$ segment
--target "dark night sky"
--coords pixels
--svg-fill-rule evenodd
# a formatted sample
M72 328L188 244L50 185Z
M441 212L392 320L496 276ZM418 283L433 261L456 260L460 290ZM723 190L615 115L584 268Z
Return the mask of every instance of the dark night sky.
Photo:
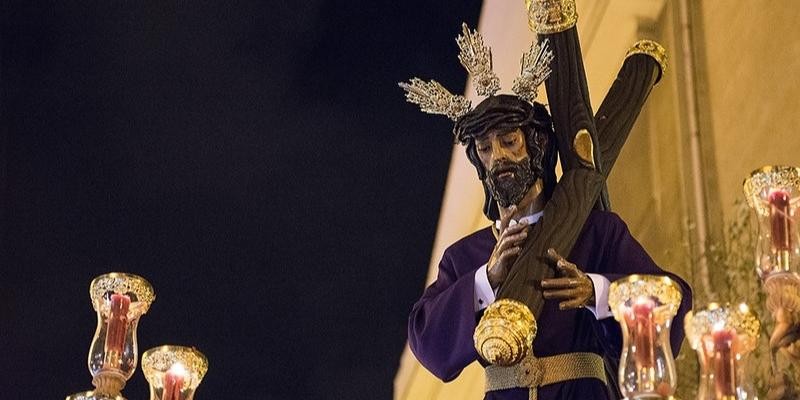
M452 147L449 120L424 114L405 102L396 82L415 76L436 79L455 92L462 92L466 76L457 61L455 41L462 20L475 26L481 3L476 0L453 2L406 1L366 2L319 0L289 1L21 1L0 4L2 23L2 109L2 268L0 308L0 384L3 399L58 399L92 387L85 361L96 321L88 296L88 284L94 276L116 270L141 274L154 285L158 297L138 329L140 351L165 343L197 346L210 359L210 368L196 399L389 399L404 340L407 313L422 291ZM147 399L146 383L139 369L123 393L131 400Z

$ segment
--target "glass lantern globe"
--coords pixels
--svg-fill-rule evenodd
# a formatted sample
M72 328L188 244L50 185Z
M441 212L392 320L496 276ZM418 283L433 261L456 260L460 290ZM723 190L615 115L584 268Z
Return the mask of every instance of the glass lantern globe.
M800 168L785 166L767 166L752 172L742 185L748 204L755 212L758 218L758 244L756 250L756 271L763 280L787 274L796 275L800 270L800 233L797 228L798 206L800 202Z
M670 343L670 327L680 305L682 296L679 286L667 276L632 275L626 278L613 282L609 289L609 304L615 319L620 323L623 335L623 346L618 374L620 389L628 400L661 399L674 395L677 385L675 365Z
M126 382L132 375L137 365L138 351L136 330L140 317L147 312L155 297L152 286L143 278L136 275L116 272L102 275L94 279L90 285L90 295L94 309L97 313L97 327L90 348L88 359L88 366L93 378L94 394L112 397L119 395Z
M754 388L747 378L745 370L746 356L756 348L760 330L760 322L745 303L735 306L712 303L705 307L691 311L685 316L685 330L691 347L697 351L701 372L697 400L753 400L758 398Z
M165 345L160 347L147 350L142 356L142 369L150 387L150 400L192 400L196 390L208 369L208 362L205 356L194 348L170 345Z

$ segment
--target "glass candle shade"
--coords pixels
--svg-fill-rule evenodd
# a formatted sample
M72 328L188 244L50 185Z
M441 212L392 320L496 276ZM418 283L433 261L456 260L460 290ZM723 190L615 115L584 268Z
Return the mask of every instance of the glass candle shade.
M795 274L799 271L798 267L800 262L800 238L797 227L797 209L800 196L800 168L784 166L766 166L755 171L744 181L743 188L748 204L755 212L758 218L758 244L756 249L757 273L763 280L775 275L790 273Z
M761 323L745 303L735 306L712 303L705 307L689 312L685 318L685 331L691 347L697 351L700 367L700 378L697 400L752 400L757 398L754 388L747 378L744 369L747 354L756 348Z
M680 305L682 296L679 286L669 278L664 276L633 275L612 283L609 289L609 304L615 318L621 325L623 336L623 346L619 369L619 387L628 400L641 399L659 399L668 397L674 394L677 386L675 365L670 343L670 327Z
M113 396L96 393L93 391L87 391L85 392L77 393L66 397L66 400L125 400L125 398L120 395Z
M93 383L96 388L95 393L111 397L118 395L136 368L138 354L136 330L139 318L146 313L155 298L152 286L144 279L136 275L121 273L109 273L95 278L90 285L90 295L94 309L97 313L97 326L90 349L88 360L88 366L93 378Z
M150 387L150 400L192 400L196 390L208 369L208 362L205 356L194 348L166 345L148 350L143 354L142 363L142 369Z

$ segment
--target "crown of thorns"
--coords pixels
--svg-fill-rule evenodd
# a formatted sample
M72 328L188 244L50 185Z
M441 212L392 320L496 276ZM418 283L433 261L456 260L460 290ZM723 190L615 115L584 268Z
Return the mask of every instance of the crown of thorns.
M476 30L470 30L466 23L462 23L462 34L455 38L460 50L458 59L471 76L477 93L482 96L493 96L500 88L499 79L492 69L491 47L484 45L482 36ZM407 101L418 105L423 112L444 115L455 121L472 110L471 102L462 95L454 95L435 80L425 81L415 77L408 82L401 82L397 84L405 90ZM533 103L537 96L537 89L551 74L550 64L554 57L548 46L549 41L546 39L540 43L534 39L528 51L523 54L521 61L521 74L513 82L512 91L521 99Z

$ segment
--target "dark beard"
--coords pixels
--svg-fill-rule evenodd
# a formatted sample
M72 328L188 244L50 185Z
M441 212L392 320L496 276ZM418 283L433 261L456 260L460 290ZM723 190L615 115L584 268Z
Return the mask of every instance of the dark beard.
M531 168L530 163L530 159L526 157L518 163L512 162L504 162L497 165L489 171L485 179L485 183L500 207L506 208L512 205L518 204L523 198L539 177ZM513 176L505 178L498 178L499 173L508 171L513 172Z

